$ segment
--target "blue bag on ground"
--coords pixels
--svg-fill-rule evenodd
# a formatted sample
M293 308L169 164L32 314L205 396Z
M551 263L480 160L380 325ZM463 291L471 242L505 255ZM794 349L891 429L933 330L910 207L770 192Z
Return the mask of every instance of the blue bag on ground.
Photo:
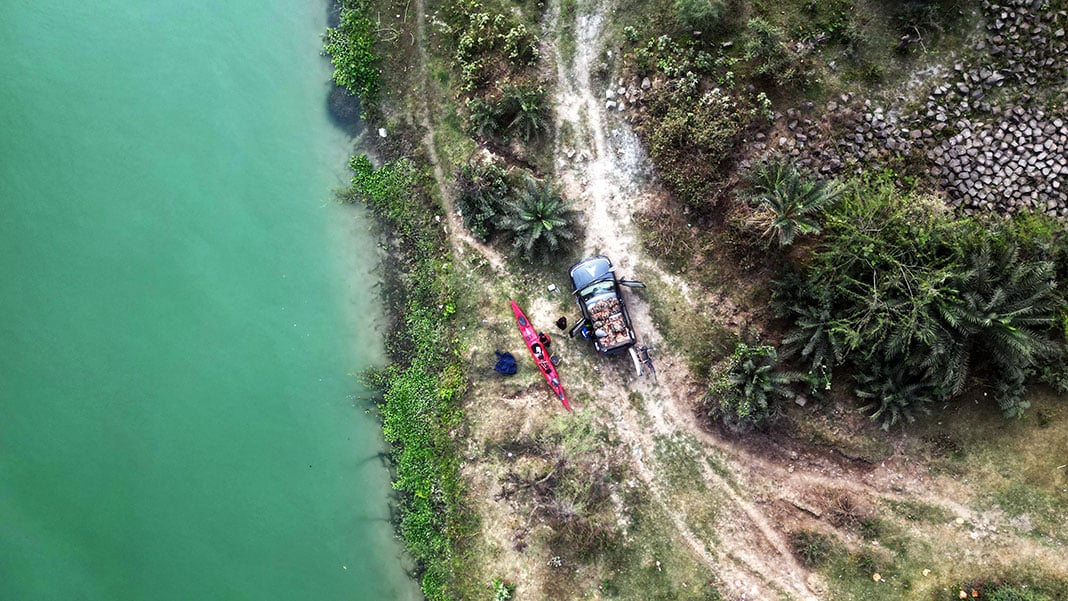
M506 375L514 375L517 371L516 361L512 354L508 352L502 353L498 351L494 351L497 357L497 362L494 368L496 372Z

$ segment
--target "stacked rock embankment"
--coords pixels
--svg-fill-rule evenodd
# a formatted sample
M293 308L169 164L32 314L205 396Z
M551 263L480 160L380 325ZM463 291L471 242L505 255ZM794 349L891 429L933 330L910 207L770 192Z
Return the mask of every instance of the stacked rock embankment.
M770 139L758 134L745 153L754 157L778 152L792 157L802 166L829 177L901 162L919 166L935 189L944 193L947 203L965 212L1038 210L1068 218L1068 44L1068 11L1063 3L1029 0L984 0L982 10L986 33L964 58L930 81L926 98L908 108L885 109L846 94L816 112L810 104L777 116Z

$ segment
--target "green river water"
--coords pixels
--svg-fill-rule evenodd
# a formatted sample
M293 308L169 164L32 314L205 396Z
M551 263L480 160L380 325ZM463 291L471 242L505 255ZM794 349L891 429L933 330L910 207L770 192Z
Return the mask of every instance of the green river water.
M373 287L376 252L362 211L333 203L331 191L342 183L352 142L326 115L329 66L318 54L328 12L322 0L284 0L177 3L131 0L34 2L7 0L0 16L0 409L0 600L210 600L215 599L404 600L418 598L388 521L389 486L378 425L365 411L353 373L381 359L382 320Z

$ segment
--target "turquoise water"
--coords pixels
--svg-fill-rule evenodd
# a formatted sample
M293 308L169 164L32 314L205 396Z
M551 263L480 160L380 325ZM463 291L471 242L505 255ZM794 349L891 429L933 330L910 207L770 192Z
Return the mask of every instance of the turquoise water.
M374 419L365 414L353 373L381 359L381 320L373 291L375 252L363 213L331 202L331 190L341 184L352 141L326 117L328 66L318 53L327 10L323 1L161 3L144 0L46 3L8 0L0 20L0 363L0 600L416 599L388 521L388 476L379 456L383 445Z

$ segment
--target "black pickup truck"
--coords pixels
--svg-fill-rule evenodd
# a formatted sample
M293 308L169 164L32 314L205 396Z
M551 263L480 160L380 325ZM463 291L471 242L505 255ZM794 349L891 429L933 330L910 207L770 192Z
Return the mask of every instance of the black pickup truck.
M582 317L569 332L572 337L581 332L592 340L597 351L609 355L619 353L633 347L637 340L620 286L644 288L644 282L617 279L610 259L602 255L597 255L582 260L570 267L569 274Z

